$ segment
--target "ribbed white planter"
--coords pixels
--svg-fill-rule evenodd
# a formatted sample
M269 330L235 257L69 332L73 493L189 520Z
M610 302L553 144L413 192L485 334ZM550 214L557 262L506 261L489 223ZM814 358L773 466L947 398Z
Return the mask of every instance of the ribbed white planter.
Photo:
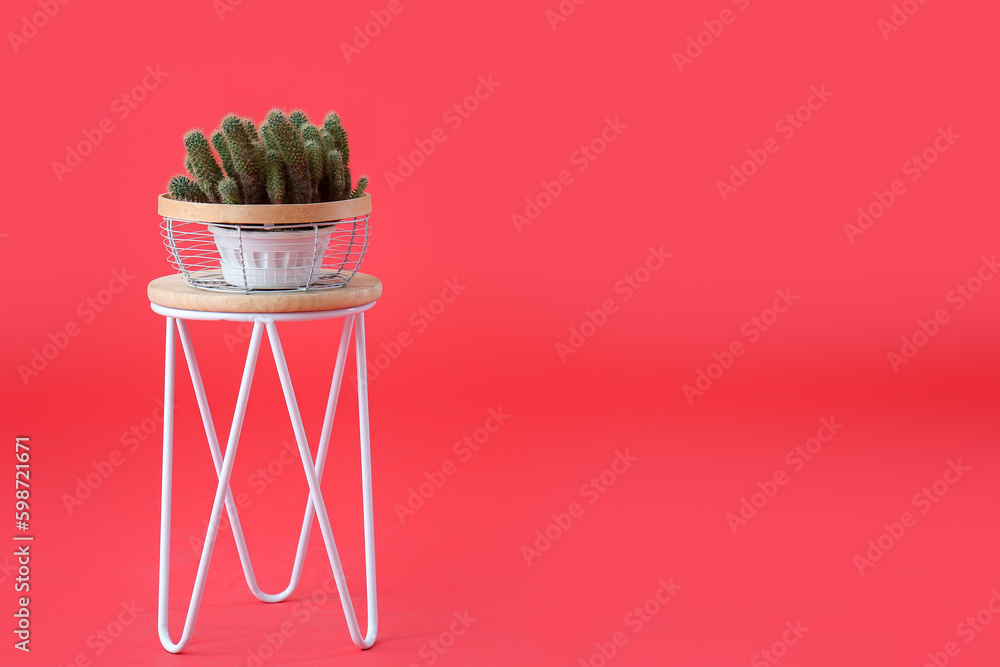
M333 229L329 226L303 230L247 231L243 228L208 225L219 251L223 276L227 283L251 289L292 289L306 286L319 276Z

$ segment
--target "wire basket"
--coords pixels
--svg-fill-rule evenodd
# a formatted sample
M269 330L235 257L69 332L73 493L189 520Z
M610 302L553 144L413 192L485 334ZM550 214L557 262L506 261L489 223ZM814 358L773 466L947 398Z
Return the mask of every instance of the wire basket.
M244 293L306 291L338 288L348 284L357 272L368 246L370 232L369 211L349 218L307 221L302 218L329 217L345 210L364 211L365 207L336 207L340 202L301 205L231 206L177 202L161 197L160 211L163 216L161 233L171 264L191 286L203 289ZM262 221L289 218L293 221L283 223Z

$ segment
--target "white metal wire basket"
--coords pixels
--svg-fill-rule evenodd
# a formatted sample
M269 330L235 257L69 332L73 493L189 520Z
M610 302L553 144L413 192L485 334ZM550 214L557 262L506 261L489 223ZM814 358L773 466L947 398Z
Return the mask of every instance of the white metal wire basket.
M352 202L350 206L335 206L343 202L283 206L248 207L239 207L174 201L161 197L160 211L163 216L161 235L168 251L171 264L191 286L204 289L245 293L320 290L341 287L347 284L357 272L368 246L370 233L370 199L365 207ZM348 218L310 221L302 218L333 217L345 212L363 212ZM290 222L267 222L289 218Z

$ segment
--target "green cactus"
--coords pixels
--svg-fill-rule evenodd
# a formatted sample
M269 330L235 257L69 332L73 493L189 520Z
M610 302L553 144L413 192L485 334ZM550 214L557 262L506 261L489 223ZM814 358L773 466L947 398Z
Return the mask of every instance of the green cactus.
M235 180L238 176L236 170L231 158L225 136L221 129L217 129L211 136L211 140L212 144L219 156L224 171L227 177Z
M251 141L258 141L261 139L258 135L257 129L252 119L246 118L242 118L241 121L243 124L247 134Z
M339 115L335 112L330 112L326 117L324 123L324 127L331 135L334 141L336 147L342 155L345 166L349 164L350 157L348 140L348 136L341 122Z
M328 179L325 168L325 156L318 128L306 122L298 127L303 138L309 158L310 172L313 183L313 201L320 201L325 198L324 186Z
M286 178L285 167L279 153L274 150L267 150L266 155L267 177L266 187L270 204L280 204L284 203L286 192Z
M299 127L299 132L302 137L304 142L313 142L317 144L317 146L322 148L322 141L319 129L313 125L308 123Z
M273 133L279 152L287 167L287 186L286 199L287 203L308 203L312 201L313 189L313 184L309 166L309 157L303 139L298 131L280 109L270 111L267 117L267 123Z
M211 136L211 140L212 144L219 156L226 176L233 181L236 186L240 201L243 200L240 184L239 176L232 159L224 133L221 129L217 129Z
M291 112L288 117L290 122L298 129L301 131L304 126L310 124L308 117L304 111L298 109Z
M368 178L365 176L361 176L358 181L357 185L351 193L349 198L356 198L361 197L364 193L367 187L368 183Z
M324 161L320 146L318 142L306 140L305 145L309 161L310 175L314 185L318 185L323 176L324 166Z
M243 203L248 204L268 204L264 161L262 148L258 149L253 139L257 134L255 128L252 135L248 130L246 121L231 114L222 121L222 128L234 167L239 177Z
M334 201L363 195L369 180L363 176L353 189L349 165L348 137L339 116L333 112L327 114L322 128L312 124L303 110L295 110L286 116L280 109L273 109L258 129L252 120L229 113L208 140L202 130L191 130L184 137L186 152L184 164L190 176L175 176L168 185L169 197L181 200L230 204L270 204Z
M331 151L335 150L334 143L330 134L325 128L317 128L314 126L308 126L313 129L303 128L303 133L306 138L314 141L319 144L321 155L323 159L323 173L319 185L319 195L321 201L329 201L339 199L332 192L332 169L333 167L329 158ZM339 175L340 183L343 179L343 175Z
M267 150L262 141L258 140L252 143L252 147L254 164L258 165L265 182L265 192L266 190L266 185L267 169L266 156ZM262 203L268 203L266 200Z
M218 183L223 177L222 171L217 162L210 145L203 132L196 129L185 134L184 142L187 153L187 158L191 172L195 177L196 182L212 203L219 203L219 198L217 191Z
M336 150L336 146L331 134L324 128L320 128L318 131L321 145L325 156L329 156L330 152Z
M239 190L236 181L232 178L227 177L221 180L218 185L218 191L222 204L238 204L242 203Z
M335 149L331 149L327 154L327 165L329 173L328 193L327 195L331 201L339 200L344 198L344 168L341 153Z
M265 120L260 127L260 134L267 149L268 150L278 152L278 148L276 140L274 138L274 134L270 126L269 126Z
M196 183L186 176L178 175L172 178L168 184L168 193L172 199L187 201L207 203L209 201L206 195Z
M318 128L310 123L305 123L296 127L304 141L314 141L318 143L320 142L320 136Z
M327 115L324 121L324 128L330 135L334 143L335 148L339 151L342 157L344 170L344 181L343 192L348 195L351 191L352 185L351 174L349 165L350 159L350 154L348 136L337 113L331 111Z

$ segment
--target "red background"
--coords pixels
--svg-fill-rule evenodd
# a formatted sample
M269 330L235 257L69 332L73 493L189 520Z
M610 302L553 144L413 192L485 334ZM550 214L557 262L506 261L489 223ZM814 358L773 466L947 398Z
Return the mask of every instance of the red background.
M471 665L600 665L599 647L625 634L608 665L773 665L759 651L774 650L783 665L997 665L1000 621L961 631L1000 586L996 434L1000 281L987 281L961 309L948 295L996 254L996 9L982 3L904 2L915 14L883 36L893 3L689 2L664 8L647 3L585 2L552 28L557 1L489 4L409 2L349 60L341 49L388 4L273 4L247 0L223 12L209 0L159 5L69 1L32 33L33 0L4 3L4 215L0 223L0 264L4 285L2 412L5 470L0 488L13 535L13 437L30 435L32 451L31 654L15 651L10 631L0 652L3 664L245 665L285 620L296 630L264 664ZM219 538L193 643L179 658L159 647L155 619L160 457L157 400L162 397L163 319L149 311L144 285L168 270L153 199L182 165L184 130L213 127L230 110L259 119L273 106L340 112L352 138L353 171L371 176L373 238L363 269L382 278L386 293L367 318L371 358L405 331L413 337L370 385L380 617L380 640L366 653L351 645L337 601L326 601L304 622L294 609L321 587L329 572L315 529L300 592L285 605L262 605L247 593L228 529ZM250 475L276 458L291 434L266 348L259 367L232 488L255 499L241 515L264 589L284 586L304 501L304 478L290 468L257 497ZM177 638L197 560L189 543L207 518L215 479L184 369L179 367L171 628ZM324 489L356 606L364 613L355 393L344 389ZM317 438L339 325L308 323L285 327L285 344L310 437ZM192 327L218 429L227 432L246 344L232 324L195 323ZM853 244L844 228L898 178L907 189ZM404 522L395 508L449 458L458 471ZM778 149L724 202L716 184L772 137ZM452 445L482 425L490 409L502 408L510 419L466 462ZM522 550L575 501L584 513L529 564ZM829 418L844 426L800 471L785 459ZM68 508L64 498L117 449L125 461L87 499ZM894 369L888 357L941 308L947 318L911 359ZM906 511L916 520L862 575L855 561ZM385 176L438 127L447 138L400 184ZM564 169L573 180L527 227L511 221ZM903 165L932 145L940 127L960 136L914 183ZM25 380L17 369L73 322L80 328L43 370ZM754 341L742 327L788 288L799 299ZM610 466L619 449L638 459L602 495L581 495L581 486ZM661 579L682 587L637 633L626 615L655 595ZM563 362L557 350L609 298L615 311ZM774 124L807 102L813 85L831 94L789 138ZM627 126L583 172L576 151L599 136L608 118ZM477 90L479 76L500 83L456 128L444 114ZM103 121L113 129L67 174L53 168ZM416 324L450 279L468 287L424 330ZM84 303L107 287L116 269L135 278L90 320ZM913 499L959 461L970 470L933 503ZM726 518L762 487L774 494L735 534ZM442 654L427 648L465 610L477 620ZM126 115L114 101L143 83L149 66L164 73ZM8 627L15 609L14 574L0 570L0 609ZM109 646L96 639L133 602L139 614ZM651 246L672 254L660 271L639 274ZM737 340L744 350L721 375L710 364ZM718 376L702 396L684 397L700 369ZM705 47L680 69L674 57L700 34ZM629 299L615 285L629 274L647 280ZM810 628L794 645L781 645L787 622ZM157 428L129 451L128 431Z

